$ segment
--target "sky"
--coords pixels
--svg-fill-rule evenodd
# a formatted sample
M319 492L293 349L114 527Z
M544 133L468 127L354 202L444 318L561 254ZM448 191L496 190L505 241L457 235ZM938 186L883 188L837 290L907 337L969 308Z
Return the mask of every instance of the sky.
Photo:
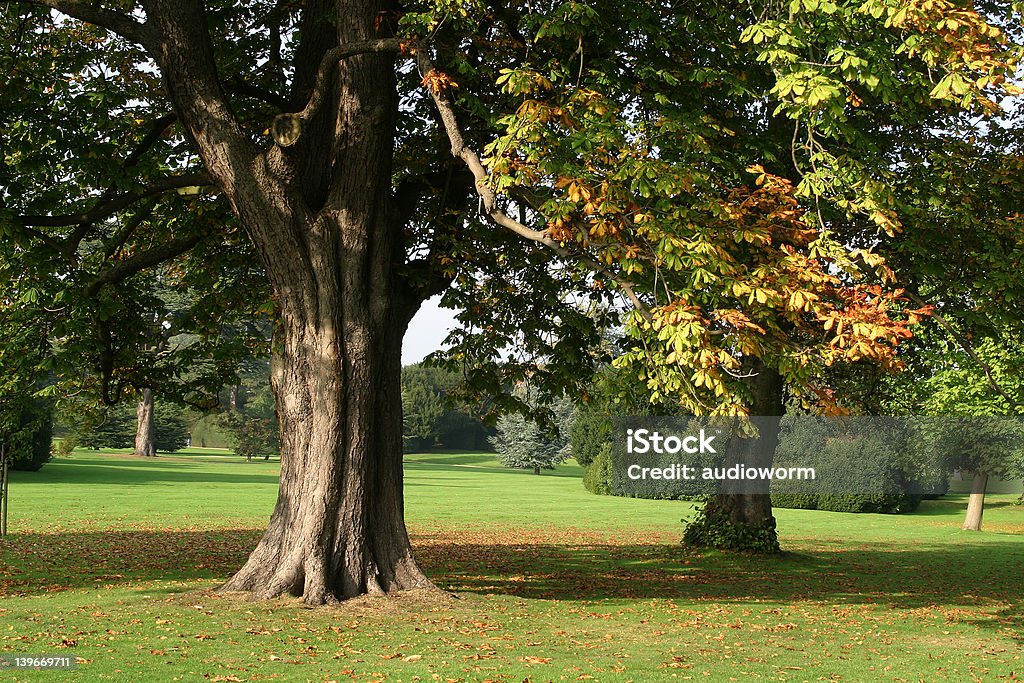
M402 357L403 366L418 362L430 353L441 348L443 341L450 331L456 324L454 319L455 311L439 307L440 296L429 299L425 302L411 322L404 338Z

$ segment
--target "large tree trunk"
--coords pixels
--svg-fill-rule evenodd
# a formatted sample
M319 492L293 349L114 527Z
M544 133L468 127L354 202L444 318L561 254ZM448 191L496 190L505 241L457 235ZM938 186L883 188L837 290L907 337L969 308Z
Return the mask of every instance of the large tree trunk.
M964 524L962 530L980 531L982 527L982 522L988 478L988 474L978 470L974 475Z
M413 314L428 293L402 279L404 208L394 206L392 167L398 106L394 52L371 52L324 60L329 49L387 37L397 5L390 0L355 0L306 3L295 58L294 105L283 126L298 136L274 138L279 143L264 151L253 146L226 102L208 37L201 3L190 0L143 0L151 25L160 37L158 60L176 111L215 180L258 249L271 283L280 319L280 353L274 353L271 376L281 430L281 471L279 497L266 533L243 567L222 588L229 591L249 591L262 598L293 594L312 604L324 604L360 595L431 586L414 562L403 515L400 359L402 336Z
M696 519L687 526L683 541L688 545L763 552L779 552L779 547L775 519L772 512L768 481L763 482L752 492L750 481L726 481L722 482L718 492L705 506ZM771 466L779 438L780 420L784 410L783 392L784 384L780 374L756 359L749 361L751 402L751 415L759 433L759 439L731 438L724 457L724 468L739 464L756 467Z
M304 124L310 127L326 125L341 132L326 179L309 170L299 189L302 193L285 212L290 224L282 231L292 243L287 246L259 238L268 231L240 207L263 255L281 313L283 353L274 357L271 378L281 430L281 472L279 498L265 535L242 569L224 586L224 590L246 590L264 599L290 593L314 605L365 595L432 586L415 563L404 520L402 462L401 344L407 325L421 301L398 276L405 252L390 202L393 136L397 106L393 55L370 54L353 57L339 65L338 106L332 117ZM359 11L338 19L343 41L371 38L379 5L369 1Z
M282 464L279 498L266 533L244 567L225 585L224 590L249 590L264 598L287 594L302 596L307 603L322 604L367 593L382 593L431 585L415 564L404 522L401 445L400 346L406 322L388 315L377 325L343 327L350 332L339 339L341 328L285 321L285 353L274 358L272 378L282 430ZM356 315L356 308L369 315L367 296L345 296L345 315Z
M137 408L137 427L134 450L134 455L150 457L156 456L154 402L152 390L148 388L143 388L140 393Z

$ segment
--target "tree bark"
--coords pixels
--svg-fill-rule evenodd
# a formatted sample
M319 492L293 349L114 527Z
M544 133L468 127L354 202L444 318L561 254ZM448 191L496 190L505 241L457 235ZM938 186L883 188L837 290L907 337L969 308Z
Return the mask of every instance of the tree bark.
M325 604L367 593L374 594L431 586L414 561L404 521L401 446L400 348L409 316L366 288L342 291L342 297L321 304L334 310L340 325L318 324L285 316L285 353L274 357L271 376L281 423L282 457L279 498L265 535L243 568L222 589L229 591L251 591L263 599L288 594L303 597L308 604Z
M262 151L243 132L223 94L201 4L195 0L144 0L144 7L161 39L157 58L177 114L211 174L259 252L271 283L280 319L280 345L272 360L271 379L281 431L281 470L279 496L266 533L243 567L221 588L226 591L248 591L263 599L292 594L314 605L365 595L431 586L414 561L403 515L402 455L401 342L408 323L426 295L399 276L406 257L403 230L392 189L392 163L398 107L394 52L372 52L343 58L316 77L319 64L332 47L365 43L387 31L396 5L388 0L348 0L342 3L308 2L304 9L313 25L303 28L295 81L312 84L315 93L301 92L309 116L295 120L297 140Z
M988 479L988 474L978 470L974 475L964 524L962 530L980 531L982 527L982 521L984 509L984 504Z
M154 401L151 388L144 388L140 392L137 408L137 429L134 450L134 454L138 456L151 457L156 456Z
M692 545L764 552L779 552L779 547L775 519L773 515L768 482L760 482L759 490L750 491L751 482L724 480L719 488L719 492L707 503L697 519L687 527L683 542ZM728 468L737 464L756 467L768 467L772 464L779 437L781 417L784 411L783 389L785 385L780 374L757 359L752 359L748 364L751 399L751 418L759 432L759 439L731 438L724 457L723 467Z

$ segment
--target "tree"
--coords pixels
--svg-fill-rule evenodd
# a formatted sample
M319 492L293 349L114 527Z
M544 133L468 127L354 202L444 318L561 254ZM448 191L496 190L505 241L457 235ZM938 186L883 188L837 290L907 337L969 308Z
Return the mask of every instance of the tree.
M981 531L985 498L989 477L1024 477L1024 432L1020 425L1019 405L1024 399L1024 366L1020 365L1020 336L1012 335L1013 343L988 339L972 346L973 358L950 343L940 345L941 355L934 361L931 375L903 394L903 398L914 397L921 412L932 417L926 419L925 441L930 448L941 455L950 470L957 469L974 475L963 530ZM993 390L990 381L1000 388L1001 392Z
M233 436L235 453L250 461L256 456L268 461L271 455L280 452L281 443L279 435L273 395L265 375L254 381L252 376L247 378L244 403L235 399L233 408L229 403L229 409L219 415L220 422ZM232 387L231 396L235 397L239 394L238 387Z
M442 368L429 366L421 363L403 367L402 375L403 436L406 450L413 451L427 449L439 444L446 448L461 449L472 449L487 448L488 429L484 425L482 411L467 403L459 401L456 390L459 380L456 374Z
M154 417L154 402L152 388L143 388L139 393L137 409L136 434L134 444L134 454L146 457L152 457L156 455L156 427Z
M98 412L75 416L77 423L74 428L78 445L91 449L108 448L138 448L138 425L136 409L128 403L122 403L105 409ZM153 414L150 424L152 431L149 443L153 449L153 456L157 451L172 452L185 448L189 437L189 424L181 409L168 403L160 411ZM142 455L136 450L135 455Z
M895 344L907 336L895 291L853 281L835 270L841 250L812 222L819 197L892 230L896 221L878 173L878 135L923 108L984 102L1008 72L1004 36L965 10L952 30L934 0L912 8L808 3L777 16L742 3L684 8L638 3L550 4L521 10L475 2L398 4L366 0L205 5L197 0L145 0L122 11L72 0L23 0L7 34L37 59L4 58L19 104L5 133L17 149L5 197L12 229L32 253L73 254L90 238L116 247L130 237L138 247L102 275L104 283L203 246L224 257L224 238L244 230L269 279L280 326L271 374L282 432L281 494L265 536L226 588L270 597L291 592L313 603L429 585L414 561L402 514L400 344L409 320L426 297L446 290L468 324L451 353L476 385L497 391L526 376L552 398L586 378L599 359L602 322L614 323L613 306L597 321L578 306L580 297L632 306L626 328L633 343L619 361L643 376L656 400L667 395L707 413L771 409L765 387L746 387L746 371L814 397L816 368L835 359L890 361ZM817 168L798 185L771 169L791 121L813 136L802 157ZM736 506L738 523L759 523L770 510L766 497ZM821 142L836 142L843 155L822 153ZM55 21L39 4L78 19ZM946 74L937 89L927 79L936 71ZM863 56L846 54L851 35ZM69 144L94 155L66 154ZM778 105L789 120L775 126ZM155 221L137 207L153 206Z
M434 380L433 373L415 366L402 369L402 391L403 433L405 448L410 451L415 451L429 448L435 444L439 437L439 423L444 411L444 389Z
M491 443L497 452L499 460L507 467L518 469L532 469L534 474L539 475L542 469L552 469L570 456L568 434L572 426L573 408L570 402L564 399L554 405L552 417L553 422L542 425L535 416L515 413L502 415L497 422L495 436L491 438Z

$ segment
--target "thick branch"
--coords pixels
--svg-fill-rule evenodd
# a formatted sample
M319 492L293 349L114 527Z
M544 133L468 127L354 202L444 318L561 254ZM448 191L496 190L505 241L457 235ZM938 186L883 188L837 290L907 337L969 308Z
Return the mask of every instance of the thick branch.
M170 113L162 116L154 120L148 132L139 144L125 159L123 166L124 170L135 166L144 154L149 151L164 134L168 127L175 123L177 119L176 114Z
M301 112L295 115L300 119L304 120L312 117L323 103L327 94L327 85L334 70L342 60L357 55L376 52L400 52L403 48L403 42L395 37L385 39L376 39L356 42L330 49L323 56L320 62L309 100Z
M253 84L240 77L236 76L226 82L224 85L225 90L230 93L250 97L270 105L280 110L286 110L289 105L288 99L284 96Z
M195 144L207 170L225 192L233 196L252 181L248 173L241 172L257 154L256 147L244 131L228 103L220 80L204 4L201 0L141 0L150 24L158 37L153 55L160 68L168 95L187 134Z
M77 0L25 0L30 4L51 8L76 19L108 30L128 40L151 50L155 43L155 37L148 25L141 23L122 13L105 9L94 3L84 2Z
M172 259L190 250L202 241L206 235L198 234L175 239L134 255L117 263L110 268L99 273L85 289L85 297L92 297L105 285L118 283L146 269Z
M210 186L213 182L205 171L178 176L174 176L161 179L144 188L116 195L81 213L51 216L41 215L27 215L15 217L15 222L23 226L60 227L93 223L106 218L130 206L140 200L172 190L194 187Z
M524 238L539 243L563 258L576 261L614 281L630 300L636 309L649 322L652 318L650 311L634 292L633 285L594 259L585 254L571 251L552 238L548 232L533 229L510 217L498 206L496 193L488 182L488 175L478 155L466 142L458 125L452 104L446 92L441 88L428 87L437 108L451 145L452 154L463 161L474 176L476 190L481 200L484 212L497 224ZM418 65L423 74L428 74L435 69L424 48L416 51Z

